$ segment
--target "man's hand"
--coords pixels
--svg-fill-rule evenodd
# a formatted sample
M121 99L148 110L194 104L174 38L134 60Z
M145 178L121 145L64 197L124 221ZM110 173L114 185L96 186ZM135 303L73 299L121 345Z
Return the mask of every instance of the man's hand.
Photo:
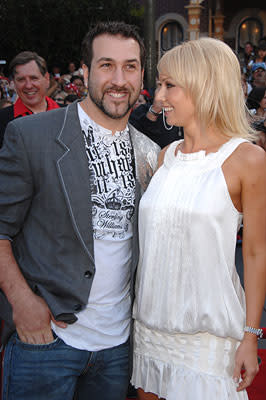
M157 99L157 88L155 91L152 107L152 110L157 113L161 113L162 109L162 103L161 101ZM155 121L157 120L157 116L148 111L147 114L147 118L151 120L151 121Z
M53 341L53 335L51 329L51 320L58 326L62 328L66 328L67 324L59 321L55 321L46 303L41 297L34 294L23 276L17 263L14 257L11 244L9 240L0 240L0 287L4 292L8 300L12 307L13 313L13 320L16 326L17 332L21 340L26 343L37 344L43 344Z
M25 299L18 301L13 309L13 320L15 324L18 335L21 341L26 343L33 344L43 344L51 342L54 340L53 334L51 328L51 320L58 326L64 329L67 325L66 323L54 320L54 319L46 303L41 297L36 295L33 293Z
M159 100L157 95L158 93L158 89L156 89L154 94L154 98L152 106L153 110L157 113L160 113L162 111L163 105L161 100Z

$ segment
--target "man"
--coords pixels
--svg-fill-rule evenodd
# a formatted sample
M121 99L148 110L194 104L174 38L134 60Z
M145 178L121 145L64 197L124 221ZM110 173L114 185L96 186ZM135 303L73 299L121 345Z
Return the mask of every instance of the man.
M259 63L255 63L252 65L251 72L252 72L251 79L251 83L253 88L256 87L265 87L266 85L266 64L263 62Z
M0 286L3 292L0 298L0 308L7 332L4 362L4 400L47 400L72 400L75 390L77 399L125 400L128 383L128 359L131 303L134 275L138 257L137 223L140 192L144 190L156 166L159 147L127 123L130 112L139 95L142 83L145 54L143 43L134 27L121 23L100 23L87 34L83 42L84 80L88 87L88 95L85 100L51 112L13 121L8 125L5 144L0 152L0 251Z
M54 109L59 107L56 102L46 96L46 92L49 85L49 76L45 60L36 53L28 51L25 51L18 54L10 63L10 71L14 86L18 96L15 104L9 103L6 107L1 107L0 114L0 148L1 148L7 123L14 119L29 115L33 113L37 113ZM1 374L1 364L0 366L0 376Z
M73 75L70 80L70 84L71 82L77 89L77 93L74 94L76 94L80 97L83 98L85 94L86 96L86 89L85 89L83 77L78 75Z
M248 67L250 62L255 55L254 51L254 47L252 43L248 41L245 43L244 50L244 59L243 72L246 73L248 72Z
M49 88L49 75L45 60L36 53L28 51L25 51L18 54L10 63L10 71L18 97L15 104L0 111L0 146L1 148L6 126L10 121L16 118L57 108L59 107L56 102L46 96L47 89Z

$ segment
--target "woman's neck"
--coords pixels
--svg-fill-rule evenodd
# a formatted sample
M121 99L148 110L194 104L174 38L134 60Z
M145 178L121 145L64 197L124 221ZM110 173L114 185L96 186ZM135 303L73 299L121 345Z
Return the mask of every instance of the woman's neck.
M208 153L217 151L221 145L228 141L231 137L226 136L219 131L216 127L209 127L205 129L184 129L184 141L180 145L180 150L184 153L191 153L199 151L204 150Z

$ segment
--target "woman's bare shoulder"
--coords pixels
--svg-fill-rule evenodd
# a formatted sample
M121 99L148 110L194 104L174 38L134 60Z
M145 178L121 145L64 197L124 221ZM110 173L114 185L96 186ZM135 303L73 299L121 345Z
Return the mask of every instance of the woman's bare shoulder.
M170 145L170 144L166 146L160 151L160 152L158 156L158 168L160 168L160 167L163 163L165 154Z
M248 142L243 143L236 149L234 157L232 161L237 162L242 176L249 178L248 180L252 179L260 174L261 178L264 175L266 178L266 152L259 146L255 144Z
M238 146L238 147L234 153L235 153L235 158L242 161L242 166L251 167L259 166L264 164L266 161L266 152L259 146L250 142L245 142Z

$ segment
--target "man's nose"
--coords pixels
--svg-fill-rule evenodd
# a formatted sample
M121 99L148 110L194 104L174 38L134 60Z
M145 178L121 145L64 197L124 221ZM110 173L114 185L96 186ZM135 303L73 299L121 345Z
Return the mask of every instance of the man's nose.
M112 84L116 85L117 86L124 86L126 82L125 71L121 68L117 68L113 71L112 80Z
M26 79L25 82L25 87L27 88L31 88L32 86L32 80L30 79Z

